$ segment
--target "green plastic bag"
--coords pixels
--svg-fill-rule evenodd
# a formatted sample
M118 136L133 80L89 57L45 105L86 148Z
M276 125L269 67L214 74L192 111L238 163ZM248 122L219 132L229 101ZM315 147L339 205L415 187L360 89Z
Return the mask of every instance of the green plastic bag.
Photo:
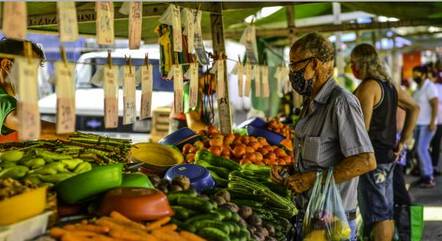
M423 210L424 209L423 205L417 204L412 204L410 207L410 213L411 233L411 241L420 241L422 240L424 227Z

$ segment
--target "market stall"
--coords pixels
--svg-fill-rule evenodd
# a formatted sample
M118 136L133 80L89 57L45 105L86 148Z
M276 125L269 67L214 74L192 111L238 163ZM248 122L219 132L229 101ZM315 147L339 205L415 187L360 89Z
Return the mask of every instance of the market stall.
M16 141L0 144L0 240L13 241L31 240L42 241L113 241L117 240L144 241L277 241L289 240L299 233L302 225L306 227L304 240L346 240L351 229L343 216L316 207L314 216L320 217L303 224L298 215L299 204L294 201L297 197L288 187L274 182L271 177L271 169L276 167L288 174L295 164L292 126L283 123L277 118L252 118L233 129L232 125L227 76L227 61L234 62L240 96L270 98L269 65L258 58L256 42L257 30L253 23L241 27L239 35L247 53L234 60L226 58L224 24L236 21L224 17L224 9L241 9L245 12L236 14L243 18L260 7L274 5L268 1L245 7L240 3L183 3L175 4L129 2L125 13L123 3L105 1L94 3L47 3L53 11L37 13L38 7L34 2L32 10L23 2L3 3L3 32L9 38L23 40L28 29L59 32L62 43L77 39L79 33L96 34L97 44L109 51L106 63L93 63L103 68L103 79L100 84L104 91L104 116L106 129L118 127L118 107L119 99L118 67L112 63L112 48L116 36L128 38L130 48L139 49L143 32L150 31L146 39L154 39L159 43L161 56L158 65L153 66L147 53L143 64L134 65L129 55L122 69L123 81L123 125L133 124L137 119L152 118L152 68L159 68L162 80L173 81L174 89L173 115L182 116L186 109L201 110L205 126L197 131L182 127L157 142L133 143L129 140L109 137L75 131L75 97L73 71L75 63L67 60L64 47L60 46L61 61L55 61L55 84L57 96L56 124L41 123L37 100L37 70L39 62L32 53L32 47L25 41L24 56L0 54L1 58L14 58L14 73L18 83L17 118L20 123ZM289 89L288 66L277 66L275 75L281 88ZM213 53L206 52L203 41L209 25L211 29ZM141 76L142 95L138 104L135 93L137 73ZM155 28L146 27L145 21L155 17ZM115 27L125 25L125 31L116 31ZM324 174L325 183L331 183L331 177ZM92 22L96 23L93 30L87 27ZM321 180L312 193L320 189ZM210 79L215 79L216 85L210 85ZM278 3L292 8L291 3ZM184 86L184 78L188 81L188 87ZM291 41L295 38L291 30ZM292 31L295 25L289 24Z

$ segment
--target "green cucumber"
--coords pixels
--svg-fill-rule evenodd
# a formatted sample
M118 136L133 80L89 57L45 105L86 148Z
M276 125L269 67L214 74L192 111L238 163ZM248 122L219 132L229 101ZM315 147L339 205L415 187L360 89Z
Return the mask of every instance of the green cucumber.
M185 207L177 206L172 206L172 210L173 209L175 213L175 214L174 218L175 217L178 219L183 220L187 219L190 215L189 209L183 208Z
M174 203L176 203L180 197L197 197L198 194L193 190L192 191L188 190L189 191L173 192L169 192L167 195L169 202Z
M212 166L217 167L222 167L232 171L235 170L239 170L241 166L237 162L227 159L213 155L213 154L206 150L201 150L196 153L195 159L198 163L199 160L203 160L207 162Z
M191 225L197 229L195 230L199 230L207 227L211 227L216 228L222 231L227 234L230 234L230 229L229 225L227 225L220 221L212 220L200 220L202 221L194 222Z
M179 197L177 201L177 203L179 206L183 206L183 207L195 210L201 210L207 212L211 211L214 207L209 201L201 199L196 197L191 197L186 196L182 197Z
M192 224L199 221L206 220L211 220L222 221L222 217L217 213L210 213L208 214L201 214L193 217L186 220L185 223L190 224Z
M223 215L223 219L231 219L233 215L233 213L229 210L222 208L220 208L215 211L213 212L219 213L222 217Z
M230 239L228 235L224 232L216 228L211 227L207 227L207 228L200 229L197 234L206 239L212 241L230 241Z

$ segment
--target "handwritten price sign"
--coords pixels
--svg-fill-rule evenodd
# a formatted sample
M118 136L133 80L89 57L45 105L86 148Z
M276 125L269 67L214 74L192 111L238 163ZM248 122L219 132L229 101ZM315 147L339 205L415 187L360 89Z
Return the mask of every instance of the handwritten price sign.
M74 41L78 40L78 30L77 17L75 5L75 2L65 1L58 1L57 4L59 23L59 27L60 41L63 42L67 42Z
M18 39L25 39L26 35L27 25L27 10L25 1L19 1L15 2L9 1L11 2L4 2L3 15L3 25L2 29L5 36L9 38Z
M138 49L140 46L141 39L142 21L142 2L136 1L131 1L130 3L129 20L129 48L132 49Z
M118 128L118 85L116 79L116 72L117 66L109 67L107 64L104 68L104 80L103 85L105 98L104 99L104 106L105 111L104 115L105 119L105 128Z
M17 108L19 123L18 134L19 140L34 140L39 138L41 126L40 125L40 115L38 105L38 71L39 61L34 59L27 59L20 57L16 57L15 62L17 66L18 90L18 103Z
M123 124L126 125L134 123L136 119L136 109L135 86L135 68L132 66L125 66L124 69L123 91L124 95L123 100L124 105L123 114Z
M142 93L141 100L140 119L145 119L151 116L152 91L153 82L152 77L153 79L152 70L152 65L148 64L150 65L140 67L142 70L141 75Z
M97 40L97 44L106 45L113 45L114 41L114 10L113 5L111 1L96 1L96 28Z
M75 121L76 117L75 106L75 85L73 75L74 70L74 66L71 64L60 62L56 62L55 65L56 90L57 98L57 109L56 130L58 134L71 133L75 131Z

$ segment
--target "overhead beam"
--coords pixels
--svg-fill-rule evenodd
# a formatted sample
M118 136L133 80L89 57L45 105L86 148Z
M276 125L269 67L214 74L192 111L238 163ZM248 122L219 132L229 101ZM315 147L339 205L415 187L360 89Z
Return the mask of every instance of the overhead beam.
M438 26L442 25L442 20L412 19L414 20L402 20L394 22L375 22L363 24L353 23L344 23L337 25L332 24L322 25L303 27L297 27L293 29L295 33L318 32L335 32L340 31L344 32L349 31L368 30L393 28L400 27L425 26ZM290 29L286 28L262 29L257 28L256 33L258 37L288 37ZM236 38L241 35L243 30L234 30L226 31L225 34L226 38Z
M176 2L175 4L182 7L197 9L208 12L217 13L220 7L223 10L243 9L258 8L272 6L285 6L292 5L295 3L289 2L280 2L276 4L273 2L225 2L220 5L215 4L212 2ZM58 24L57 14L55 8L53 13L40 14L28 16L28 27L50 27ZM78 23L88 23L93 22L96 20L94 4L90 4L80 7L82 8L77 7L77 19ZM142 15L147 18L152 17L160 17L170 4L168 3L156 3L154 4L143 4L143 11ZM119 12L120 5L114 8L114 20L124 20L128 19L128 15L124 15ZM0 16L0 22L2 22L2 18Z

